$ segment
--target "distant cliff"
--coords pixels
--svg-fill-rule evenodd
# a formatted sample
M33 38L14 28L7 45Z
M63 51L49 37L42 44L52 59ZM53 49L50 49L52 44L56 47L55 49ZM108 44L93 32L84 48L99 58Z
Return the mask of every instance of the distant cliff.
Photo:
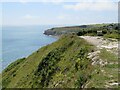
M80 26L71 26L61 27L57 27L49 29L44 32L45 35L59 35L71 33L75 33L76 31L77 30L89 27L91 27L86 25L82 25Z
M54 31L51 29L47 30L43 33L46 35L56 35L56 31Z
M86 25L76 26L62 27L57 27L49 29L44 32L45 35L49 35L58 36L60 35L73 33L78 35L79 36L87 35L91 36L95 36L99 35L109 38L114 38L118 39L119 38L118 34L120 34L118 26L119 25L115 23L113 24L100 24Z

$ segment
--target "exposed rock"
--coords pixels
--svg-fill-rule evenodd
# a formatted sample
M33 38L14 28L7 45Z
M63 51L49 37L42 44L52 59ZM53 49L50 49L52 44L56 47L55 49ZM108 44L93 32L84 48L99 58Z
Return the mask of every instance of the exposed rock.
M47 30L43 33L46 35L55 35L56 32L52 30Z

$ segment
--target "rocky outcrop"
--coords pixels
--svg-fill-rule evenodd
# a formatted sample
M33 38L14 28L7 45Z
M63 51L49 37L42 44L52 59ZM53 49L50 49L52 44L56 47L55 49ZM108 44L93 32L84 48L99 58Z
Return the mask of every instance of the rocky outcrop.
M43 33L46 35L55 35L56 32L50 29L48 30L47 30Z

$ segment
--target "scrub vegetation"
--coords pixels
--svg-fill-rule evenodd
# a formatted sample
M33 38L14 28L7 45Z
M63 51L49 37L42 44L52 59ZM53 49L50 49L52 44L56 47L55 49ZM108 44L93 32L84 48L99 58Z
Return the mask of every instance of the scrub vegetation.
M50 88L57 87L61 88L78 87L80 88L85 86L84 85L90 77L90 73L92 72L92 67L90 59L87 58L88 51L89 52L91 52L94 46L91 45L87 43L87 42L75 35L64 35L66 36L62 36L58 41L44 47L43 47L37 51L32 54L27 58L20 59L12 63L4 70L2 74L3 76L2 82L3 84L3 88L45 88L49 87Z

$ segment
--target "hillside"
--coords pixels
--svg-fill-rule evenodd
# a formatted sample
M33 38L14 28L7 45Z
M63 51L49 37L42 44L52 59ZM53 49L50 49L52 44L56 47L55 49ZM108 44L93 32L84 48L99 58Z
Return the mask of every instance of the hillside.
M92 62L92 64L94 67L95 72L94 70L92 73L93 78L90 79L87 83L86 87L94 87L98 88L102 87L109 88L117 88L119 84L118 79L118 63L119 65L118 57L119 59L118 54L119 56L118 51L119 47L118 46L118 40L116 39L106 39L102 37L98 36L79 36L82 38L93 45L96 46L96 50L95 50L92 52L88 54L88 58L90 58Z
M79 36L72 34L68 34L70 35L64 35L57 41L49 45L43 47L38 50L29 56L30 57L20 59L14 62L7 67L2 73L3 76L2 79L3 88L109 88L117 88L118 86L118 55L114 54L107 49L105 48L100 49L95 46L91 45L93 43L86 42L87 37L84 37L80 38ZM109 50L113 50L115 49L111 49Z
M52 88L59 87L64 88L71 87L84 87L85 84L90 77L91 77L90 74L93 68L92 67L90 59L87 58L88 51L89 53L93 47L93 46L89 44L82 39L81 40L78 36L72 35L68 35L61 37L59 40L51 44L41 48L37 51L30 55L29 57L20 59L16 61L11 64L3 71L2 75L3 75L2 81L3 85L3 88L43 88L47 87Z

